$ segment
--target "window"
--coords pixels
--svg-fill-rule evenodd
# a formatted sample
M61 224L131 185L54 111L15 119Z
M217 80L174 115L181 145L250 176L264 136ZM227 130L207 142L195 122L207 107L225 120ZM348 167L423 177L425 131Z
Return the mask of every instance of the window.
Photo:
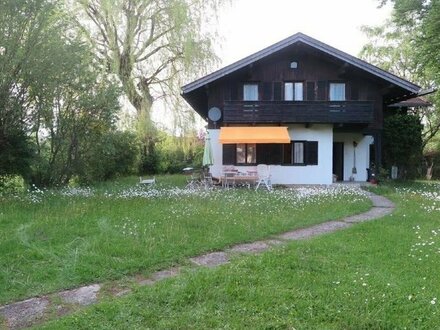
M255 164L256 162L256 144L237 144L236 147L236 163L239 164Z
M345 83L330 83L329 94L329 100L332 101L345 101Z
M307 100L311 101L315 100L315 82L307 82L306 87Z
M283 151L282 149L284 144L266 144L262 143L264 144L257 144L257 156L256 161L257 159L257 164L269 164L267 165L276 164L280 164L282 163L282 159Z
M318 165L318 141L293 141L288 144L223 144L223 165L237 165L260 164L268 164L299 165L305 166L308 165Z
M292 153L292 165L318 165L318 141L292 141L291 145Z
M293 164L297 165L302 164L304 164L304 146L305 142L293 142Z
M244 84L243 87L243 100L246 101L258 101L258 84Z
M294 82L296 83L290 82L286 82L284 85L284 100L287 101L294 101L292 100L299 101L303 101L303 83L301 82Z
M234 165L236 162L236 145L234 144L223 144L223 165Z

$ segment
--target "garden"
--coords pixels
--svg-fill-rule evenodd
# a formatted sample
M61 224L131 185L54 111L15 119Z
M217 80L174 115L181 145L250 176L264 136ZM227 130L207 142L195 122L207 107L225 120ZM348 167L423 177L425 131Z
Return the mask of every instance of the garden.
M195 268L188 264L187 258L212 251L219 251L238 243L255 241L297 228L301 228L369 210L372 205L364 190L352 185L292 188L278 187L272 192L248 189L185 189L186 179L183 175L158 176L156 185L139 185L138 178L130 177L92 186L5 193L0 198L0 231L1 243L0 300L2 305L92 283L126 283L132 291L123 297L101 297L97 304L35 326L46 329L96 328L101 329L130 327L139 328L255 328L362 329L403 328L432 329L439 323L440 288L436 275L440 270L440 184L436 182L385 183L367 189L391 199L396 205L395 211L386 217L323 236L284 244L258 255L237 255L227 264L214 268ZM147 277L156 271L175 266L182 267L181 274L146 287L130 282L130 278L140 276Z
M435 329L440 321L439 309L440 287L437 274L440 270L440 183L406 183L402 184L388 184L370 189L374 192L385 195L396 203L396 211L390 215L378 220L357 225L345 230L308 240L293 242L259 255L238 257L229 264L212 269L188 270L178 277L162 281L151 287L139 287L135 292L117 300L108 300L71 316L43 325L43 329L94 328L99 329L122 328L128 325L132 328L158 328L165 329L190 328L203 329L212 328L367 329ZM331 209L315 201L310 209L305 205L303 210ZM345 196L337 203L350 205L352 197ZM283 191L283 204L287 205L286 196Z
M0 303L4 305L18 300L92 283L115 280L139 274L146 276L153 272L182 262L188 258L205 252L219 250L240 242L253 241L286 231L366 211L372 204L361 190L342 186L328 188L276 189L273 193L244 189L185 189L185 177L181 175L157 177L157 184L152 186L140 185L134 177L99 184L93 187L68 187L60 189L42 190L35 187L31 191L5 194L0 197Z

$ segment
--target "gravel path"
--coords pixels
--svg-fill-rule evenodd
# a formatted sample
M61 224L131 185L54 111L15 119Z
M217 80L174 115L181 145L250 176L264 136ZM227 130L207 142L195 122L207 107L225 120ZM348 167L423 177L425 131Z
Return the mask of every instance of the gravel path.
M94 284L39 297L29 299L0 307L0 328L13 329L20 329L52 319L70 313L84 306L90 305L98 302L101 295L109 294L114 297L124 296L132 291L118 282L110 284L111 288L103 289L110 283L102 284ZM258 254L269 249L273 246L280 245L292 240L306 239L350 227L356 223L373 220L392 213L395 207L393 203L384 197L371 193L367 193L374 206L369 211L335 221L326 222L306 228L290 231L266 240L236 245L224 251L213 252L194 257L189 259L190 263L196 266L213 267L228 263L230 256L242 253ZM146 278L139 276L134 277L132 281L140 285L154 285L157 281L176 276L181 272L179 266L159 271Z

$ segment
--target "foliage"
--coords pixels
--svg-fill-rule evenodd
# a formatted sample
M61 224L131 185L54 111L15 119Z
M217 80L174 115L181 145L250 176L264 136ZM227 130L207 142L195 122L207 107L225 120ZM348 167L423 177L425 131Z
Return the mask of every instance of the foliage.
M0 112L0 139L1 149L0 174L11 173L21 173L30 183L40 186L66 185L74 175L85 181L109 178L117 174L130 172L128 168L134 166L135 157L134 148L123 133L114 133L119 107L120 90L112 79L100 71L91 48L82 41L82 37L76 30L70 19L62 12L58 1L42 0L21 0L17 1L5 1L0 4L0 28L2 32L0 36ZM112 159L104 157L106 147L117 149L124 161L113 154ZM93 163L97 168L91 169ZM97 146L105 142L105 146Z
M88 145L85 152L82 156L83 162L78 174L79 181L84 184L99 181L103 181L111 179L118 176L136 173L136 166L138 162L139 151L140 147L136 135L128 131L122 132L118 130L113 132L108 132L100 136L93 140L86 141Z
M149 153L143 156L140 166L140 172L146 174L163 173L173 174L182 173L183 168L188 167L201 168L202 166L203 149L204 145L200 139L193 134L189 136L185 136L177 137L169 134L163 131L157 133L156 142L150 150Z
M35 109L32 105L33 89L42 82L37 72L42 73L52 65L51 53L47 51L45 43L50 39L55 27L50 22L49 13L54 10L53 5L46 0L5 0L0 2L0 175L9 174L19 174L28 175L32 150L32 144L28 134L32 129L32 116Z
M23 194L0 197L0 250L5 252L0 255L0 304L83 284L125 278L129 275L147 274L205 252L224 248L235 243L260 239L281 232L314 224L367 210L371 204L362 191L351 187L329 187L276 190L271 193L246 189L228 190L196 190L182 189L186 184L184 175L174 176L156 176L156 186L148 187L140 185L137 177L123 178L111 183L101 183L98 187L66 188L58 190L36 190Z
M419 84L426 89L437 88L440 84L439 54L440 44L440 1L416 0L382 0L382 5L388 2L392 3L394 7L392 18L382 26L376 27L363 27L364 31L370 39L369 43L364 46L361 53L361 57L376 65L397 75ZM422 145L424 152L427 171L425 176L429 179L433 176L434 160L433 155L437 154L440 150L437 142L440 129L440 92L425 96L433 105L414 109L413 113L419 116L424 127L422 133Z
M3 195L18 193L24 192L25 187L23 178L21 176L15 175L2 175L4 176L0 176L0 196Z
M203 72L216 60L211 43L213 37L205 27L214 18L217 7L224 1L220 0L159 0L155 1L141 0L78 0L76 5L70 4L69 9L76 18L96 52L98 60L109 73L117 76L127 99L137 111L139 136L145 148L143 155L146 166L150 170L154 169L155 157L149 144L154 143L156 130L151 119L152 104L159 99L167 99L167 108L179 112L181 108L180 87L183 79ZM183 130L192 123L185 120L182 126Z
M403 178L412 178L418 175L417 170L421 163L422 159L422 145L421 134L422 126L418 117L417 116L402 114L395 114L384 119L384 131L383 135L384 139L383 147L384 155L384 164L386 168L390 168L392 166L398 166L400 175Z
M19 128L18 129L8 128L4 127L2 131L0 131L0 176L4 175L13 174L28 176L31 162L33 157L33 147L31 140L23 130Z

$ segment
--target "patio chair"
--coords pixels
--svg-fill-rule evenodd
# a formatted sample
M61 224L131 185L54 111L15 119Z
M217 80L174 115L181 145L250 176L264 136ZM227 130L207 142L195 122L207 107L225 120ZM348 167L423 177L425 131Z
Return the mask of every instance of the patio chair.
M140 178L140 184L144 184L151 185L155 184L156 180L155 177L148 179L143 179L141 176Z
M235 187L235 173L233 172L225 172L224 175L224 182L223 186L224 188Z
M208 172L209 173L204 173L203 178L204 179L203 181L206 189L213 187L213 179L212 174Z
M268 191L271 191L272 189L271 177L270 172L270 167L267 165L263 164L259 164L258 166L257 164L257 174L258 178L256 188L254 189L258 190L259 187L262 183L266 187Z

